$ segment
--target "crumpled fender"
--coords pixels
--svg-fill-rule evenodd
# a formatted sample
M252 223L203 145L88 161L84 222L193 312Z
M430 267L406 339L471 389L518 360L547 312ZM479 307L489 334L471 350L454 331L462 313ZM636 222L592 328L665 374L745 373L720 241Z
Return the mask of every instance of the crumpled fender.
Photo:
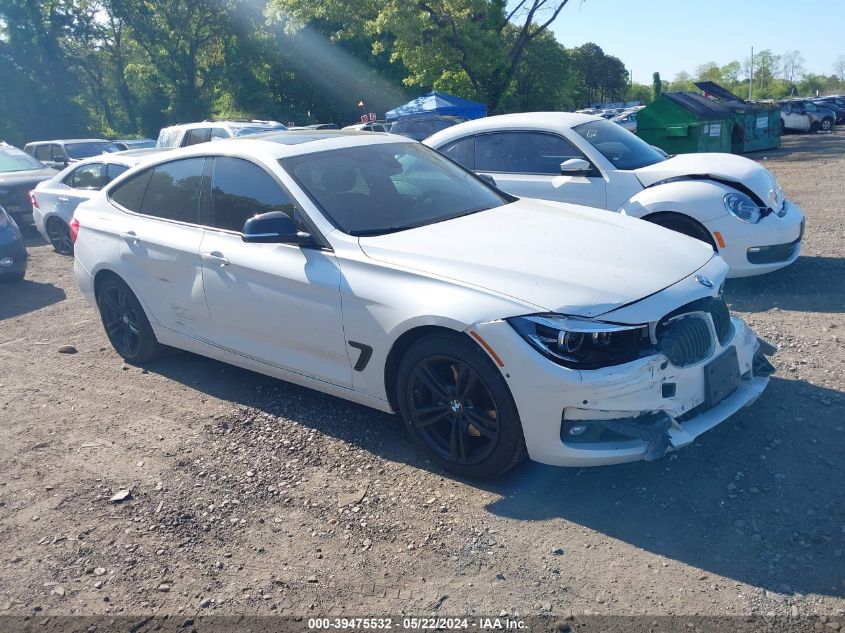
M624 203L617 211L630 216L640 218L658 212L673 212L689 216L702 223L704 223L729 214L723 204L724 195L737 191L725 183L702 179L683 179L654 185L639 192Z

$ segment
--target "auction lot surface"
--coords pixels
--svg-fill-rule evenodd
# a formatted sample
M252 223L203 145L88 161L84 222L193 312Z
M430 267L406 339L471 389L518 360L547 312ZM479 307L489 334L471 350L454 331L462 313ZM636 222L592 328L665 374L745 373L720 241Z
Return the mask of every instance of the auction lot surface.
M808 216L805 250L793 267L764 277L728 282L730 306L780 350L773 360L779 369L760 401L687 447L656 462L590 469L557 469L528 462L494 483L464 482L438 472L411 446L398 418L176 350L143 369L124 365L109 345L96 314L76 290L69 259L58 256L38 239L30 239L30 269L25 282L0 287L0 614L299 614L394 615L405 614L732 614L823 615L838 623L845 612L845 235L845 130L831 135L786 136L781 150L756 154ZM110 496L131 487L131 499L112 505ZM61 345L75 345L77 354L59 354Z

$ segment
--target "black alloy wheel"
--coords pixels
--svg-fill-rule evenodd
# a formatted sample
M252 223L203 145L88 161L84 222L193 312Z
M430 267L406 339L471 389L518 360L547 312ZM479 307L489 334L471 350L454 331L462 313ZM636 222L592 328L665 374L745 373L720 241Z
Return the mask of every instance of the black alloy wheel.
M110 277L103 281L98 290L97 299L103 325L113 347L126 361L133 363L142 363L155 357L161 350L141 305L137 298L123 281L116 277Z
M52 246L56 252L62 255L73 255L73 245L68 225L60 219L55 217L48 220L46 230Z
M398 374L398 397L400 410L411 435L441 467L460 476L476 478L494 477L510 469L524 459L526 451L520 420L508 386L501 373L480 346L463 334L443 332L425 337L411 346L402 359Z

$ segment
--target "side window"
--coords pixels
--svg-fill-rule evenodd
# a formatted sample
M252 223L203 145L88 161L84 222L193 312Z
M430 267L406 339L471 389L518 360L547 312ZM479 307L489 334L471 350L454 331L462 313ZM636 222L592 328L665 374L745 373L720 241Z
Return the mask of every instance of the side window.
M210 136L211 140L218 139L222 139L229 138L230 135L228 133L225 129L216 127L211 129Z
M227 157L215 157L212 178L212 225L217 228L241 232L247 219L256 215L273 211L281 211L298 220L293 201L289 194L283 189L273 177L260 167L246 160Z
M189 158L173 161L155 166L141 206L141 213L156 217L195 224L199 222L199 208L204 158Z
M560 163L572 158L584 158L583 154L564 138L551 134L536 132L504 132L476 136L475 149L475 169L481 171L560 175Z
M444 146L438 150L449 158L469 169L473 169L475 160L475 137L469 137L452 142Z
M188 146L208 142L210 138L210 128L196 128L187 131L182 146Z
M106 166L105 180L104 184L109 183L130 168L128 166L116 163L107 163Z
M133 212L140 213L143 199L149 182L153 172L152 168L143 171L129 178L109 192L109 196L112 201Z
M39 145L35 147L35 158L43 162L47 162L52 161L52 157L49 143L44 145Z
M51 147L51 154L54 158L59 160L63 160L65 156L64 150L62 146L53 144Z
M103 185L102 175L103 163L90 163L77 168L65 179L65 184L75 189L88 189L86 190L100 189Z

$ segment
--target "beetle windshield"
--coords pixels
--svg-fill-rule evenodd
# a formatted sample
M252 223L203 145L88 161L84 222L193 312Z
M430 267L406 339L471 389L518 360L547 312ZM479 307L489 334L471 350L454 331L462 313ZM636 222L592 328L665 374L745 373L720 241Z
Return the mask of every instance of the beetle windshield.
M615 166L618 170L633 170L663 161L667 158L653 147L634 134L614 123L606 120L588 122L572 128Z
M346 233L353 235L377 235L413 228L504 205L512 201L478 178L427 147L414 143L384 143L344 148L301 155L279 160L282 165L308 194L333 224Z

